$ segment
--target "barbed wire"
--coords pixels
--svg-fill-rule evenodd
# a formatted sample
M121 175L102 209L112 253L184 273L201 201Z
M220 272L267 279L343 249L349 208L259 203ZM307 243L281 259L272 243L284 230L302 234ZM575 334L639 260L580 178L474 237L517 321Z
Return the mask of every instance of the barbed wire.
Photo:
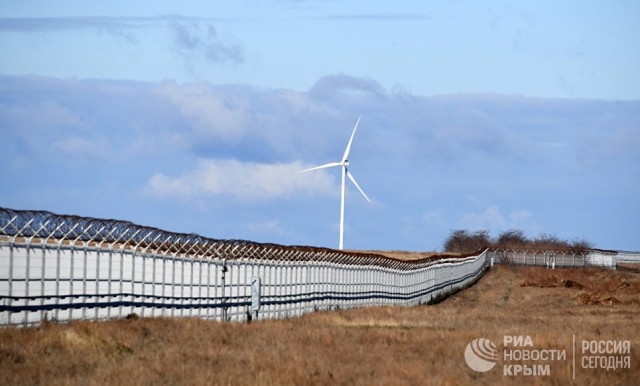
M120 247L146 253L180 257L237 260L247 259L285 261L319 261L351 265L368 265L401 270L412 270L435 264L443 260L453 260L467 257L472 254L458 257L436 255L414 260L402 260L372 253L363 253L308 246L290 246L233 239L229 240L209 238L193 233L178 233L132 223L128 221L56 214L46 211L20 210L0 208L0 235L17 238L39 239L44 243L56 241L75 244L82 243L96 247Z

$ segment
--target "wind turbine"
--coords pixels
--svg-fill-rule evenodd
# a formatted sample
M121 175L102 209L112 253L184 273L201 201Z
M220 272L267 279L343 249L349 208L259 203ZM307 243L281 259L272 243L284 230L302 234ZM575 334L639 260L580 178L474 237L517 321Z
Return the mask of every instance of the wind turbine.
M345 197L345 176L348 176L353 183L368 202L371 203L371 201L360 187L348 169L349 163L348 158L353 139L361 118L359 117L354 128L347 146L341 161L330 163L300 171L300 173L321 169L339 166L342 168L341 200L340 223L340 234L339 249L343 250L344 232L344 219Z

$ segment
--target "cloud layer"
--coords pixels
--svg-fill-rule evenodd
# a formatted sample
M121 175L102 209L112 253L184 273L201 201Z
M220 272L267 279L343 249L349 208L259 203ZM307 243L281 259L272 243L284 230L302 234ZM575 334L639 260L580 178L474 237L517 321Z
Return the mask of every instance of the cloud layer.
M535 236L538 232L556 233L563 238L586 237L601 247L640 249L634 231L640 227L640 184L636 176L640 158L640 101L559 100L488 94L466 94L429 97L385 90L373 79L337 74L321 78L308 92L232 85L127 82L99 80L74 81L48 78L0 76L0 133L3 139L0 201L4 206L126 219L178 231L197 232L213 237L242 238L282 243L335 246L339 209L339 170L297 174L306 167L340 160L358 115L363 117L351 150L351 168L363 189L374 199L374 206L362 201L352 185L347 188L347 247L427 250L439 248L451 228L490 228L494 233L516 226Z
M187 65L193 66L195 62L201 59L207 62L239 64L245 61L244 51L240 44L228 38L221 38L214 24L221 19L178 16L131 17L83 16L81 17L40 17L18 18L0 18L0 32L9 32L29 34L45 33L50 34L72 31L87 31L99 34L105 33L133 45L137 45L145 31L167 31L172 37L166 44L173 48L177 54L183 57Z
M168 176L162 173L156 173L148 181L147 188L151 194L163 198L170 198L189 199L198 198L202 199L223 196L245 200L266 200L280 198L290 198L295 195L302 194L306 196L314 194L320 194L333 195L337 190L337 186L331 178L325 172L321 171L312 176L308 174L297 174L306 167L298 162L286 164L262 164L249 162L245 163L235 160L224 160L208 159L199 161L195 169L177 177Z

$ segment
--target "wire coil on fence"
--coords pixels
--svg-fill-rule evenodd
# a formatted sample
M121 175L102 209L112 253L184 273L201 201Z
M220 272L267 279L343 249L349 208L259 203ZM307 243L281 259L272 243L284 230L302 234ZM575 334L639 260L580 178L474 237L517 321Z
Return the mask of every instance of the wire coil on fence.
M320 260L352 265L373 265L403 270L409 270L427 266L442 258L438 256L406 261L371 253L340 251L331 249L305 246L288 246L266 243L260 243L244 240L230 240L207 238L194 233L188 234L171 232L152 227L138 225L127 221L55 214L47 211L35 211L0 208L0 235L17 237L66 240L70 242L87 242L103 245L119 245L148 253L163 254L180 257L207 258L223 258L229 260L258 259L292 261L316 261Z

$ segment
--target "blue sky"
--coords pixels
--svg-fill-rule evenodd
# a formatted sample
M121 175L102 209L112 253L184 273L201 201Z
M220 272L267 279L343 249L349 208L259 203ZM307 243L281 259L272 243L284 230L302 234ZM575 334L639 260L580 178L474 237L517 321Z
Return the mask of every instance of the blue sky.
M523 229L530 237L549 232L568 239L587 238L601 248L640 250L640 41L640 4L634 1L511 2L507 1L460 1L431 2L311 1L164 2L0 1L0 134L4 145L0 157L0 206L121 219L182 232L195 232L209 237L337 247L339 214L339 171L330 170L298 174L305 167L339 160L358 116L363 116L350 156L353 174L374 203L366 202L348 185L345 248L439 250L450 229L489 229L493 235L510 228Z

